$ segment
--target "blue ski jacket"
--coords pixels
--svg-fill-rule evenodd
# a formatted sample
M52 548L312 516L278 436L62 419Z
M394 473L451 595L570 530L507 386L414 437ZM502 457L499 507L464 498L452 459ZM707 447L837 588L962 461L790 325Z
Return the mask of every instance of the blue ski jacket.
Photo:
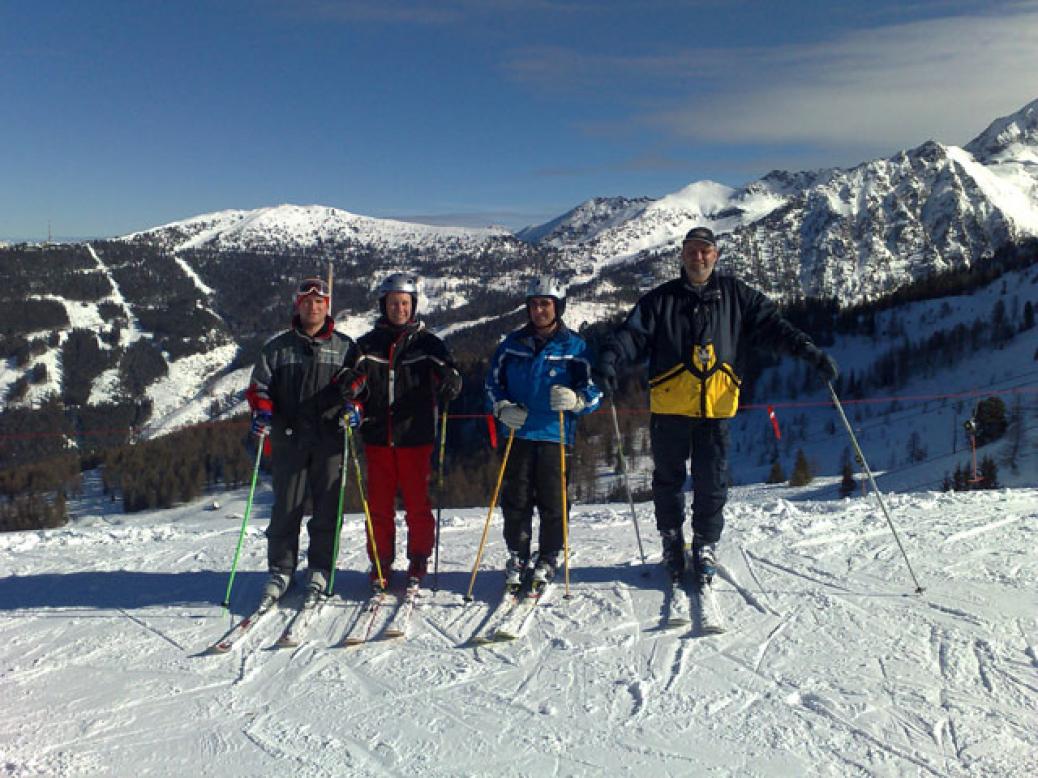
M548 341L538 341L530 324L509 334L498 346L491 360L485 384L491 408L503 399L523 406L529 412L525 424L516 431L516 436L530 440L559 442L559 413L550 408L550 390L553 385L564 385L574 390L585 401L585 407L576 413L564 413L566 445L572 445L574 440L575 416L593 412L600 404L602 391L592 382L586 342L561 323L559 328Z

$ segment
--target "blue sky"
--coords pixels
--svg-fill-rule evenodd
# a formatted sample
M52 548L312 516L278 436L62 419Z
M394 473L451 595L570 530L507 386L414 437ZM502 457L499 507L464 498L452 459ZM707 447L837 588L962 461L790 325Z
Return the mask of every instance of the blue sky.
M214 210L317 203L369 215L448 223L522 225L544 221L596 195L660 196L703 178L738 186L775 168L797 169L854 164L932 139L963 145L994 119L1038 98L1038 0L1022 2L821 2L542 0L444 0L424 3L389 0L245 0L158 2L3 0L0 4L0 237L56 237L112 236Z

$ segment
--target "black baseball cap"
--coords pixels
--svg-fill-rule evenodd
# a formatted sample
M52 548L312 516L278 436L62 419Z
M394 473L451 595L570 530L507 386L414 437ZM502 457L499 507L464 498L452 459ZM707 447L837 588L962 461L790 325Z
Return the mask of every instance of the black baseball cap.
M700 241L716 247L717 243L714 234L709 228L703 227L695 227L687 233L683 240L683 244L692 241Z

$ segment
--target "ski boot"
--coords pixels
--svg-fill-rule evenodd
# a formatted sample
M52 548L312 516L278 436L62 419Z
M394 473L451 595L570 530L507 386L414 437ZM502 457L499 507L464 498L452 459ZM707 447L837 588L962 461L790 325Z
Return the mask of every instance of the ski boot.
M534 569L531 584L531 592L534 594L540 594L554 578L557 570L558 562L558 554L539 554L537 563Z
M522 586L523 578L528 567L528 559L513 551L509 553L509 557L505 566L505 584L506 590L510 593L515 594L519 592Z
M373 565L369 573L369 578L372 590L375 593L387 590L392 573L392 560L381 560L379 567ZM381 580L378 575L379 568L381 569L382 577Z
M697 585L700 589L711 584L716 571L717 560L716 543L704 543L694 540L691 554L694 577Z
M322 570L309 570L306 592L304 603L304 608L316 605L323 596L327 588L329 576L327 572Z
M676 584L684 574L686 566L684 540L682 532L680 528L661 531L662 560L670 580Z
M266 610L274 606L288 588L291 583L292 578L291 574L278 571L272 571L264 587L258 609L261 610Z

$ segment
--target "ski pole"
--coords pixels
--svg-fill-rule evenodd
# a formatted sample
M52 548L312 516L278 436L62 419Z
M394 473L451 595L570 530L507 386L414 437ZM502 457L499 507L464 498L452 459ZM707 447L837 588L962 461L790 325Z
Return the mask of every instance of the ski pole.
M564 599L571 599L569 580L570 575L567 514L568 510L565 447L565 424L564 411L558 411L559 425L560 478L564 558L565 568L565 590Z
M268 433L265 429L260 435L257 447L257 452L251 479L251 483L235 553L233 560L224 600L222 605L225 609L230 603L230 596L242 547L247 525L250 517L264 445Z
M434 558L433 592L438 591L439 555L444 481L444 463L446 434L449 404L450 400L445 400L441 420L438 459L437 496L436 540Z
M325 596L332 597L334 582L340 545L340 537L344 512L344 503L348 470L348 465L350 446L349 426L348 421L344 419L343 448L343 459L340 476L340 485L336 526L333 547L332 561L329 579Z
M358 454L356 445L350 445L353 458L359 494L366 521L367 530L377 576L380 582L385 581L380 563L380 558L377 548L371 515L364 491ZM352 433L351 428L347 427L347 438L352 442Z
M509 436L503 458L495 488L493 492L475 561L468 590L464 598L467 603L473 600L472 593L489 528L490 523L499 494L510 451L515 435L515 429L510 429Z
M915 574L900 538L880 492L851 426L830 381L826 380L826 384L836 408L848 433L862 466L876 496L883 513L905 561L912 579L916 586L916 593L920 594L924 591Z
M646 566L646 558L644 552L634 505L628 469L616 411L615 400L610 400L610 407L616 440L626 492L639 550L642 565ZM643 575L649 575L649 570L643 570Z

